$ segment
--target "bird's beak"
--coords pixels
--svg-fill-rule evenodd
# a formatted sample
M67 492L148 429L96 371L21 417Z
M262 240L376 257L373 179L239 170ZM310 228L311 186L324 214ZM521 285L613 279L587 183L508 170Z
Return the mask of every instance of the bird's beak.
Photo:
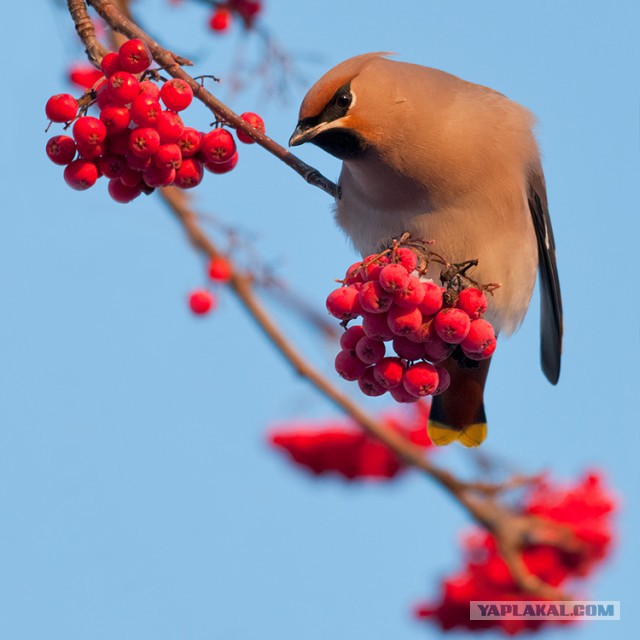
M295 130L289 140L289 146L297 146L309 141L315 137L318 133L327 127L327 123L321 123L309 126L309 125L303 122L299 122Z

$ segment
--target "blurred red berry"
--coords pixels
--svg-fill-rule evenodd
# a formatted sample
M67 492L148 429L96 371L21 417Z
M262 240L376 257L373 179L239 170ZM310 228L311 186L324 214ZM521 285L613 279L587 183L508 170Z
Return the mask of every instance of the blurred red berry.
M213 257L209 263L208 272L209 278L214 281L226 283L230 280L232 273L232 268L230 263L226 258L220 257Z
M212 294L207 289L197 289L189 294L189 306L192 312L196 315L203 315L209 313L214 306L215 300Z
M103 73L91 65L83 64L79 64L73 66L69 71L69 80L77 86L83 89L89 89L93 87L97 81L103 77Z
M229 29L231 22L231 13L227 9L221 8L217 8L213 13L210 18L209 23L210 28L214 31L220 33L225 32Z

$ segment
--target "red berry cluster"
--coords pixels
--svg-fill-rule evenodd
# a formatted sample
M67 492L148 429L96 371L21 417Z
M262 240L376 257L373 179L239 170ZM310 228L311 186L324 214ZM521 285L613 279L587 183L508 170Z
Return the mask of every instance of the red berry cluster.
M160 86L145 76L152 59L142 40L133 39L125 42L118 51L107 54L101 62L102 74L97 83L79 101L69 94L54 95L47 101L45 112L50 121L61 123L73 123L72 136L58 135L47 141L46 153L54 163L65 166L64 178L68 185L77 190L84 190L94 185L101 175L109 179L108 191L113 200L125 204L143 193L149 194L157 187L173 185L185 189L195 187L202 181L205 169L217 175L231 171L237 164L238 154L233 136L225 128L217 128L205 133L185 125L179 114L191 104L194 94L189 84L179 78L163 82ZM246 113L241 117L264 132L263 120L254 113ZM95 104L99 109L98 117L86 115L87 109ZM238 131L238 140L247 143L254 142L245 134Z
M542 581L563 591L570 581L575 587L575 581L591 574L596 565L610 553L613 539L612 515L617 503L598 473L586 475L572 486L557 486L546 480L527 495L522 509L523 515L539 518L541 523L547 522L558 531L558 539L567 540L567 536L573 536L574 544L572 549L565 549L546 543L530 543L520 551L520 558L527 570ZM554 621L550 618L514 619L489 618L479 621L469 619L469 603L474 600L505 601L536 600L544 603L544 598L524 591L516 584L493 536L486 532L478 530L466 537L464 548L464 568L443 580L439 599L416 606L415 615L419 618L429 620L445 630L460 628L476 631L485 631L492 627L499 628L509 635L545 628Z
M287 453L293 462L317 476L332 474L336 474L350 481L375 479L381 481L389 481L399 476L410 468L382 443L365 433L351 419L343 420L325 421L311 426L307 423L296 422L288 425L280 425L270 433L269 440L271 445ZM414 444L426 449L432 446L424 427L429 411L429 405L425 403L416 403L407 412L382 414L381 418L386 425Z
M214 31L220 33L226 32L230 28L233 19L231 15L236 14L242 21L246 29L250 29L253 25L256 19L262 10L262 3L258 0L228 0L226 1L217 3L213 13L210 18L209 23L210 28Z
M215 308L217 301L213 292L206 288L198 288L189 293L188 300L189 306L193 314L198 315L206 315ZM222 257L213 257L209 263L208 268L208 277L212 282L222 284L226 283L230 280L232 273L232 268L230 262Z
M482 290L470 286L457 291L440 286L429 280L423 280L418 269L418 255L409 247L395 246L390 250L366 258L348 268L342 287L329 293L326 303L328 311L346 325L352 319L362 316L362 324L348 327L340 339L341 349L335 360L336 371L346 380L357 381L362 392L369 396L379 396L388 391L397 402L415 402L421 397L440 394L448 388L450 381L449 373L440 363L450 357L475 361L490 358L496 347L496 338L492 325L481 317L487 309L487 300ZM392 355L387 355L386 343L391 343Z

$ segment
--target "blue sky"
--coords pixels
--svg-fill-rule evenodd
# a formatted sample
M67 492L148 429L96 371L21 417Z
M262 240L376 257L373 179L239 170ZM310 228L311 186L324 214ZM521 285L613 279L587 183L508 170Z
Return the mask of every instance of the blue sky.
M458 538L469 523L464 513L437 488L414 474L391 486L346 486L336 480L316 482L298 473L265 448L264 430L283 419L336 415L328 403L293 375L229 294L221 297L219 312L205 320L193 319L184 302L186 292L203 281L203 266L186 244L180 230L154 196L123 207L108 200L104 183L85 193L72 192L44 154L44 102L65 89L65 68L82 54L63 9L41 0L26 10L17 2L6 7L6 24L29 24L28 43L20 29L5 29L0 66L11 87L0 104L7 153L2 155L3 195L0 242L0 637L14 639L223 639L425 638L439 635L410 619L411 604L436 593L439 579L459 567ZM502 91L537 114L564 296L566 339L561 383L551 388L538 367L537 298L519 334L499 345L486 394L491 433L485 452L527 472L548 469L567 481L592 467L603 469L620 500L615 553L582 590L595 599L622 601L622 621L561 630L564 638L630 638L639 625L632 619L638 567L638 294L635 271L638 231L638 87L640 6L635 0L542 2L409 0L396 6L362 0L319 3L267 1L266 24L294 57L309 85L327 69L351 55L374 50L395 51L402 60L434 66ZM320 309L334 279L356 257L330 216L330 199L256 147L243 147L238 170L223 177L208 176L196 195L195 206L251 233L261 256ZM240 34L215 39L207 33L205 8L188 3L170 10L164 1L139 0L147 28L171 48L198 60L197 72L226 76ZM297 106L307 87L295 85L290 103L260 103L257 90L236 97L234 109L261 111L271 136L284 143L296 124ZM276 305L273 311L315 364L330 374L334 350ZM340 164L313 148L300 148L301 157L335 178ZM451 449L437 453L442 465L468 473L472 469L467 451ZM203 110L193 109L193 124L204 128L209 120ZM371 411L380 411L385 402L370 401Z

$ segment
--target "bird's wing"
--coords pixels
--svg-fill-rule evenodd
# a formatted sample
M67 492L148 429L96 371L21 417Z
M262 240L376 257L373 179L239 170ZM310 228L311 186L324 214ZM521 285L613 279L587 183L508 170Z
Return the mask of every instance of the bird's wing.
M552 384L556 384L559 378L562 347L563 327L563 318L561 294L556 261L556 253L553 232L549 215L544 175L540 167L536 167L529 175L529 187L528 200L536 235L538 248L541 301L541 364L544 374Z

